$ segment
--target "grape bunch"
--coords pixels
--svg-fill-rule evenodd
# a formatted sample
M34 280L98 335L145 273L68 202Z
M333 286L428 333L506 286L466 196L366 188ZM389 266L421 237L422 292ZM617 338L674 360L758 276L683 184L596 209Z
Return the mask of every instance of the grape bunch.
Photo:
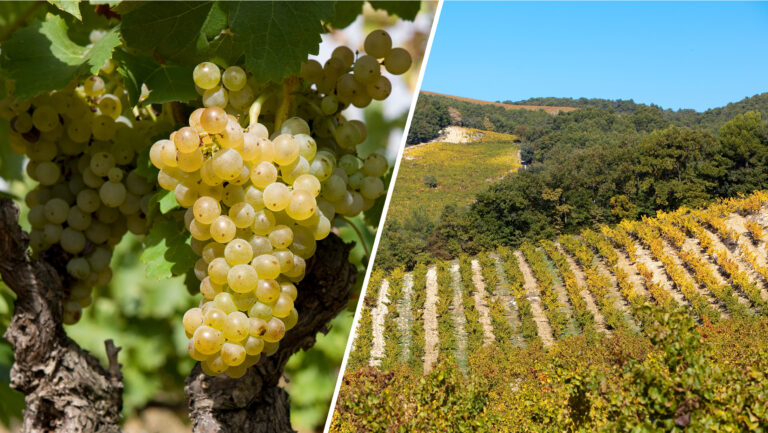
M88 77L79 87L74 82L63 90L40 95L28 100L15 102L10 98L3 101L0 114L9 119L11 128L9 142L15 151L29 157L25 172L39 184L26 195L25 202L29 207L28 220L31 226L30 245L35 256L45 252L52 263L59 263L68 276L65 285L67 292L63 308L63 323L72 324L79 320L83 308L91 304L91 291L94 286L107 284L113 276L109 267L113 249L127 231L140 235L147 231L146 213L153 186L135 172L137 152L146 145L142 133L134 127L138 121L123 116L124 98L120 79L108 82L98 75Z
M306 261L316 253L317 241L329 235L336 217L352 217L373 206L376 199L384 194L383 176L388 172L387 158L375 152L361 161L355 148L368 135L363 122L345 119L341 112L353 101L338 93L348 88L341 77L352 77L356 93L367 95L364 106L374 97L384 99L389 93L389 80L381 75L379 57L390 72L403 73L410 65L410 55L392 47L387 32L376 31L367 38L365 47L377 56L361 55L355 63L353 51L336 49L328 70L341 83L324 89L321 83L306 76L307 63L299 77L288 78L281 86L256 83L240 66L229 66L222 71L218 65L205 61L195 68L192 79L201 94L202 106L191 113L188 124L153 144L149 154L152 164L159 169L157 183L165 190L172 191L178 203L186 209L185 226L192 236L191 247L200 257L194 268L203 298L199 307L187 310L182 322L189 339L188 352L193 359L200 361L205 374L239 377L263 355L275 354L282 338L299 320L294 303L299 295L295 285L305 277Z

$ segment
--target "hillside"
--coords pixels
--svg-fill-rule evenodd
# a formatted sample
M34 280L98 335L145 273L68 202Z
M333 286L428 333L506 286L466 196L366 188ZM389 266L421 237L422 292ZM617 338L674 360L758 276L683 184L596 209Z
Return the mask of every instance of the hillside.
M519 148L515 143L516 137L512 135L457 127L451 127L450 132L444 138L455 142L433 142L420 145L407 147L404 152L388 214L388 220L402 221L413 209L423 209L432 220L438 218L445 204L463 206L470 204L476 193L484 189L492 182L519 168Z
M509 110L517 110L544 111L549 114L557 114L561 112L566 112L575 110L579 108L568 106L541 105L512 103L502 103L486 101L464 97L444 94L422 90L419 94L442 97L448 98L480 105L490 105L499 106Z
M429 372L438 368L439 378L450 377L452 370L470 372L468 387L497 384L495 392L508 399L530 399L528 407L532 415L554 403L538 392L543 386L556 395L569 394L575 374L587 381L589 369L579 374L586 362L594 368L616 368L615 375L632 359L651 362L661 356L679 356L663 352L673 346L705 357L710 355L703 341L698 347L689 340L717 328L718 338L707 342L711 345L728 338L730 347L714 350L706 364L726 368L749 368L746 358L759 360L766 343L754 332L739 333L742 326L766 329L768 310L768 236L768 192L757 192L745 198L728 199L701 210L682 209L639 221L630 221L523 246L516 251L505 247L452 261L418 266L411 272L374 270L366 295L365 308L356 334L347 374L356 371L364 377L378 377L367 366L384 371L401 369L404 364L412 374L388 384L384 395L397 395L407 400L410 393L439 392L424 386L447 387ZM503 402L489 398L476 409L491 420L500 414L508 424L542 425L542 418L516 419ZM366 393L362 378L345 381L341 403ZM600 376L627 392L646 392L630 378ZM357 420L342 403L337 409L336 426ZM562 408L550 408L555 412L562 411L558 423L575 416L571 400ZM452 398L478 399L454 389ZM668 313L679 306L689 313L681 315ZM708 377L714 373L701 372L710 381L722 380L724 376ZM763 381L753 389L768 390L768 381ZM595 407L595 417L606 408ZM668 372L671 381L679 373ZM660 393L666 384L656 383ZM656 314L649 306L667 313ZM696 322L685 326L689 316ZM690 365L684 374L694 374ZM516 383L512 390L503 386ZM427 374L426 382L417 378Z

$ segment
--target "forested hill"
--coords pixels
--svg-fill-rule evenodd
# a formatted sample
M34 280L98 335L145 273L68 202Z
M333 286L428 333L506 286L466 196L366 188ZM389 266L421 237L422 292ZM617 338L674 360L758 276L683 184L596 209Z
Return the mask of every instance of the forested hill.
M540 99L525 101L537 104L576 105L578 109L553 115L543 111L509 110L501 106L475 104L465 101L421 94L408 138L419 142L426 141L446 125L459 125L512 133L519 138L523 169L487 185L484 191L472 191L476 198L470 206L446 206L437 220L411 214L402 221L389 220L377 261L378 266L412 266L419 261L481 251L499 245L516 246L525 241L535 241L581 230L597 224L614 224L623 219L634 220L684 206L702 207L716 199L768 188L768 94L762 94L700 113L692 110L673 111L627 101Z
M414 144L425 142L437 137L439 130L450 125L462 126L515 134L523 137L526 131L547 126L556 117L574 113L559 112L558 116L553 116L544 111L520 110L510 110L499 104L454 97L422 92L419 96L407 143ZM703 129L716 135L720 126L737 115L752 111L761 112L764 118L768 116L768 93L761 93L724 106L700 112L689 109L674 110L662 108L654 104L640 104L630 100L580 99L547 97L543 98L533 98L522 101L503 101L503 103L520 106L567 107L586 109L594 109L618 116L634 116L636 123L643 122L642 129L670 126L683 126L695 129Z

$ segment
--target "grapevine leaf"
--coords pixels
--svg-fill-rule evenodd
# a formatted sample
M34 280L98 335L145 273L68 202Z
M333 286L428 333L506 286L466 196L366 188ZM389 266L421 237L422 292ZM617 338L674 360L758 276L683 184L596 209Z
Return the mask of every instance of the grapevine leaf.
M396 15L405 20L413 21L420 10L421 2L417 1L370 1L371 6L377 9L382 9L392 15Z
M49 13L43 22L19 30L7 41L2 46L3 57L0 63L10 79L16 80L15 96L20 99L28 98L43 92L65 87L73 78L86 73L95 74L112 55L112 51L120 42L116 28L111 30L98 41L89 47L80 46L71 40L67 33L68 28L64 19Z
M23 157L12 150L9 144L6 142L1 144L0 145L0 178L1 178L7 181L23 179ZM0 136L8 137L9 131L9 122L3 118L0 122Z
M67 13L82 21L82 16L80 12L79 1L75 0L49 0L50 5L51 4L60 10Z
M156 53L164 58L187 63L193 63L204 59L211 54L209 40L218 36L227 25L227 5L219 2L167 2L147 2L122 15L122 34L129 47L148 53Z
M244 51L246 68L250 72L254 74L257 80L264 81L271 80L277 82L289 75L298 73L302 62L307 59L308 54L317 54L324 29L321 22L333 16L335 6L330 2L241 2L231 6L230 17L230 25L236 46Z
M170 191L164 191L158 201L159 209L162 214L166 214L170 211L179 207L179 205L175 198L175 194Z
M336 1L334 7L334 15L328 22L333 28L340 29L344 28L350 25L357 17L361 13L364 2L362 1Z
M182 222L168 217L155 221L145 239L145 248L141 255L141 259L146 265L145 271L148 278L161 279L169 278L174 275L181 275L193 267L197 258L189 243L189 236L186 232Z
M129 54L125 51L119 49L115 54L115 59L120 63L119 72L124 80L131 104L138 104L142 86L145 84L150 93L147 99L142 103L149 104L158 104L173 101L187 102L198 97L194 84L191 78L193 69L187 66L169 63L164 65L147 56Z

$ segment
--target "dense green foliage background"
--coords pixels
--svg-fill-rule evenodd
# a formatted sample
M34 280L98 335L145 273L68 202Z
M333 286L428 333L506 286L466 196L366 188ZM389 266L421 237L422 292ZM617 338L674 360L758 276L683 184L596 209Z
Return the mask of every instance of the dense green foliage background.
M541 111L509 110L499 106L475 104L433 95L420 95L409 135L409 143L432 139L446 125L459 125L485 129L489 120L496 131L513 133L521 139L522 168L477 193L476 201L467 207L446 206L438 219L430 219L417 210L406 218L388 219L377 260L377 267L390 268L403 265L411 269L416 262L454 257L463 252L472 254L500 245L516 246L527 240L534 241L567 233L575 233L585 226L615 223L625 218L636 219L643 215L655 215L657 210L671 211L681 206L701 206L719 197L728 197L764 188L768 179L768 93L764 93L701 113L690 110L673 111L630 101L610 101L594 99L541 98L514 103L580 107L554 116Z

